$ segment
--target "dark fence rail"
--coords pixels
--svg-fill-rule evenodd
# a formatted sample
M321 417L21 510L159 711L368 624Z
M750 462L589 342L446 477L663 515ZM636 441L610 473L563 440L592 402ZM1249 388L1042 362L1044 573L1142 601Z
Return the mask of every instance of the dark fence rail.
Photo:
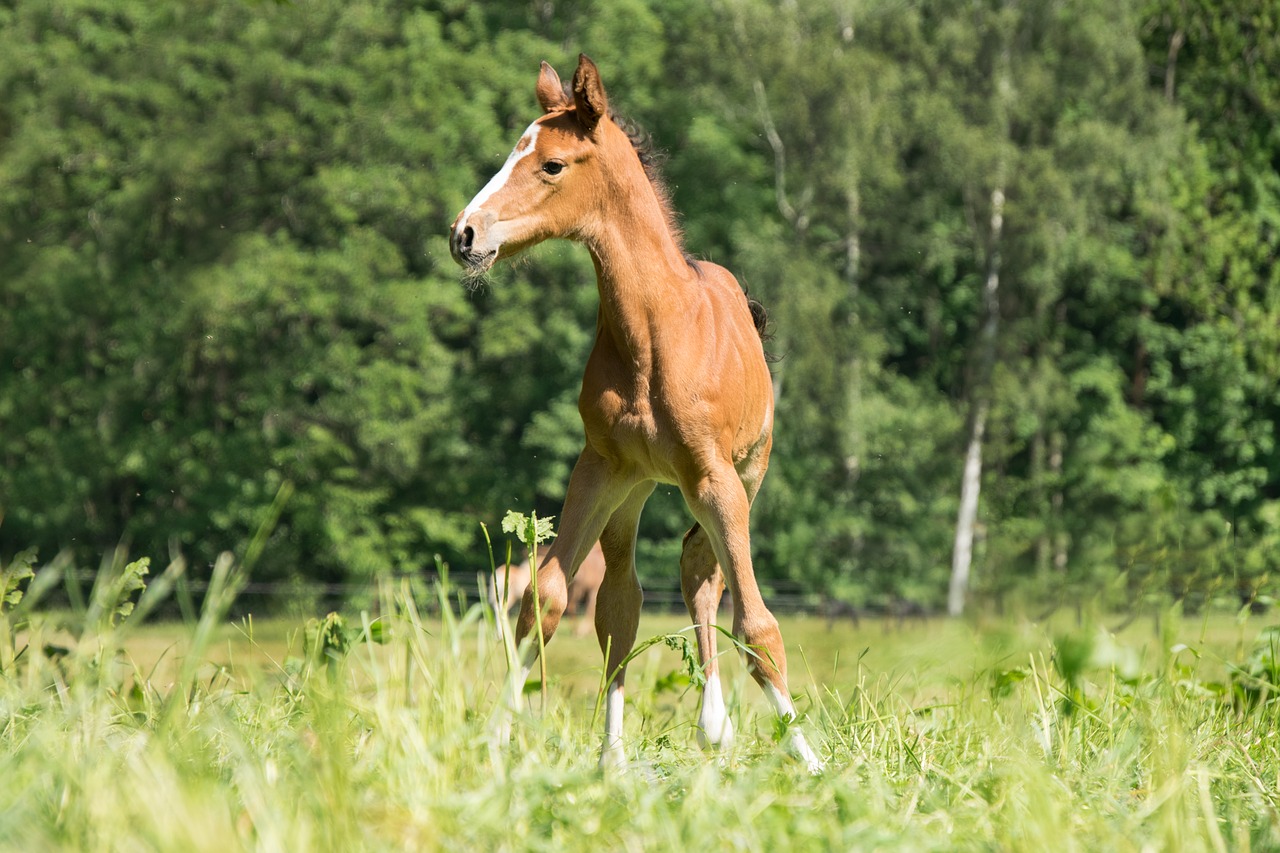
M359 582L277 581L249 581L239 590L237 611L254 611L260 604L266 609L281 610L291 602L315 601L325 609L341 608L344 604L373 602L385 584L394 587L407 582L413 588L422 608L430 613L439 606L438 586L446 583L449 600L464 606L478 603L489 572L459 571L425 571L415 575L391 575ZM760 584L765 601L775 614L798 614L822 616L830 620L857 620L861 617L921 618L931 615L929 609L919 603L903 600L877 604L855 604L816 593L793 581L774 581ZM685 605L677 578L667 581L645 583L643 607L648 613L685 613ZM209 588L209 580L183 577L179 584L187 593L199 597ZM76 578L87 591L98 576L94 571L76 572ZM728 607L727 594L721 608Z

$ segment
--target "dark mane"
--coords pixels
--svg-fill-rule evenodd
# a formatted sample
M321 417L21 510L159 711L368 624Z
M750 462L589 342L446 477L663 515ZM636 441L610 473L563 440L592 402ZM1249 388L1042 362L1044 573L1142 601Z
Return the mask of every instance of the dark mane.
M610 117L626 135L636 153L657 196L668 228L686 262L700 278L703 274L697 259L688 253L684 246L684 233L672 203L670 190L661 172L661 167L666 158L665 152L655 146L650 134L633 121L612 112ZM773 338L768 328L769 321L766 310L762 303L748 295L747 299L754 326L762 341L766 343ZM779 359L767 353L766 358L771 363Z
M671 199L671 192L661 171L662 166L666 159L666 152L655 146L651 135L638 124L610 109L610 118L624 133L630 142L658 199L663 216L669 231L689 267L701 278L703 273L698 260L688 252L684 245L684 233ZM773 337L768 328L768 316L762 303L748 295L748 303L754 325L762 341L767 342ZM572 101L572 90L565 85L566 99ZM778 358L770 355L766 357L771 363Z
M626 135L637 155L648 178L656 193L665 222L679 250L689 265L698 275L702 275L695 258L688 253L684 245L684 232L672 203L670 190L660 171L666 154L655 146L650 134L630 119L610 109L609 117ZM570 84L563 84L566 103L573 104L574 95Z
M689 255L684 246L684 233L677 214L672 203L670 190L661 172L661 168L666 158L665 152L655 146L650 134L637 124L629 119L611 111L610 117L614 122L626 135L637 155L647 176L657 195L665 222L679 249L689 263L696 269L696 260Z

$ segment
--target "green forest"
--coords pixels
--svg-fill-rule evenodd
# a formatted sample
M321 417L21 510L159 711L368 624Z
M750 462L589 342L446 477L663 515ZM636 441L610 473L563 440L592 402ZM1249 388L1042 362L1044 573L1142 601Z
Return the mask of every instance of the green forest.
M448 254L448 227L538 113L533 89L541 59L570 75L581 50L599 64L615 108L652 136L692 253L729 267L770 312L777 410L773 461L753 513L757 574L872 609L903 600L939 611L959 592L988 605L1103 600L1110 606L1269 602L1280 563L1280 11L1274 0L708 0L299 0L279 3L248 0L0 0L0 563L65 556L88 570L119 546L160 561L180 552L205 577L221 551L243 554L280 497L279 514L252 569L257 581L333 583L489 566L484 537L510 509L556 516L582 437L575 401L596 318L594 271L582 247L548 243L469 290ZM672 583L687 513L674 489L660 488L642 520L641 579Z

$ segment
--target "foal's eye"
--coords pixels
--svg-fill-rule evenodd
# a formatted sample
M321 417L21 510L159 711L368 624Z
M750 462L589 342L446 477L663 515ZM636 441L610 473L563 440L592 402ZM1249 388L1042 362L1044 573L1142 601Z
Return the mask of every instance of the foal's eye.
M553 176L560 174L565 167L565 164L555 160L544 163L542 170L547 174Z

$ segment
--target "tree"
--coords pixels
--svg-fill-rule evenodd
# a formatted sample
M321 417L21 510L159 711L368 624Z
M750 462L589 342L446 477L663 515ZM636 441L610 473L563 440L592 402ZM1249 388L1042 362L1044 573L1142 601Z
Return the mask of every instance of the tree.
M0 10L0 555L70 547L83 563L123 542L152 556L176 546L198 567L248 542L285 482L295 487L256 570L260 578L360 579L381 572L484 565L479 525L517 507L555 516L581 436L575 396L597 309L589 261L573 247L544 247L473 293L461 288L443 236L452 217L495 170L535 111L531 80L541 58L564 64L585 46L604 67L625 111L669 153L666 171L692 252L727 265L771 311L777 412L772 470L757 502L754 543L762 576L880 608L904 598L938 607L968 550L973 595L1056 599L1106 586L1129 595L1260 595L1273 587L1280 528L1280 301L1274 9L1259 0L1229 7L1204 0L1038 3L954 0L939 4L636 0L525 3L149 4L137 0L9 0ZM670 579L687 516L670 489L643 519L642 572Z

